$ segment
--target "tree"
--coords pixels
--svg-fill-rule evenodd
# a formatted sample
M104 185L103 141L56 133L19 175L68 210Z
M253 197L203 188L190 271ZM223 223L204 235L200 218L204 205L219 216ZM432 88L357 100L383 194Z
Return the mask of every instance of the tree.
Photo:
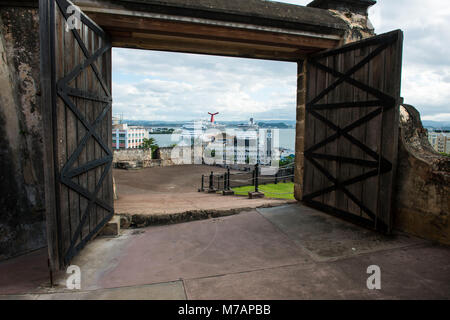
M279 166L284 167L284 166L288 166L289 165L295 161L295 158L291 156L289 156L285 158L280 160L279 162Z
M141 149L147 150L151 150L153 154L159 147L154 138L145 138L144 137L143 142L141 146Z

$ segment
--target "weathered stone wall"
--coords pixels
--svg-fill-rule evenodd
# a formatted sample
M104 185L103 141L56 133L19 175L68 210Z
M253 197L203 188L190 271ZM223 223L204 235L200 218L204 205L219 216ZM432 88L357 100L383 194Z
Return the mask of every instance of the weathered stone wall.
M342 40L341 44L349 43L361 40L375 35L374 28L369 19L368 12L369 7L375 4L375 1L368 0L358 1L327 0L326 0L315 0L307 6L325 9L332 13L336 17L347 23L348 28Z
M161 147L163 148L159 148L156 152L156 157L157 159L166 160L171 160L171 156L173 148L171 147Z
M114 155L113 162L128 161L138 161L151 160L152 158L152 151L150 150L134 149L128 149L124 150L115 150L113 151Z
M162 166L178 165L189 164L202 164L202 156L204 151L202 146L196 146L193 148L190 146L178 146L174 148L172 147L159 148L157 151L157 159L160 159L162 162Z
M147 168L153 166L152 155L152 150L132 149L127 149L125 150L113 150L113 167L118 168L126 169L133 168Z
M40 99L37 94L40 90L39 59L39 31L38 12L37 8L24 8L0 7L0 161L0 260L32 250L46 246L46 239L44 197L43 154Z
M400 129L398 165L395 195L394 201L395 209L394 215L396 228L423 238L434 240L446 244L450 244L450 158L441 155L433 150L427 139L427 132L422 126L420 115L416 109L408 105L403 105L400 112L401 118Z
M149 150L132 149L128 150L114 150L114 156L113 163L115 168L145 168L165 166L170 166L188 164L194 163L194 149L189 146L179 146L175 147L165 147L157 149L155 157L152 157L152 152ZM195 155L201 156L203 153L203 148L200 146L195 147L196 152ZM202 163L200 158L199 162L195 163Z
M332 14L346 22L348 26L348 29L345 34L342 44L344 44L358 41L375 35L374 28L368 17L367 13L356 13L347 9L345 10L329 10Z

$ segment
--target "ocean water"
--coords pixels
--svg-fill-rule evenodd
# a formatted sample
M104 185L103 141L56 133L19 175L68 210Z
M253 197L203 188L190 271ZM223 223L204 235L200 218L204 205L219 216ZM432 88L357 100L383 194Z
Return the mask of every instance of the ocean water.
M279 129L279 147L288 149L295 150L295 135L296 129ZM177 139L177 135L163 134L154 134L149 136L154 138L157 144L161 147L168 147L179 142Z
M295 141L296 129L279 129L279 133L280 147L289 149L294 150L295 150Z
M167 134L150 134L149 136L150 138L154 138L159 147L168 147L178 143L178 140L176 139L177 135Z

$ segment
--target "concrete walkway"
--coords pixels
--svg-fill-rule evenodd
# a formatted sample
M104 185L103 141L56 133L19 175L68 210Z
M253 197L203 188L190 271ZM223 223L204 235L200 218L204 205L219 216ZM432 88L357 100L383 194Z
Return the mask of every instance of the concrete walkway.
M303 206L297 204L274 208L251 210L234 216L180 224L125 231L122 236L115 238L100 238L94 241L72 262L82 269L82 290L70 293L65 287L65 279L61 277L59 286L53 289L21 295L2 296L3 299L337 299L450 299L450 249L421 240L403 235L388 238ZM369 265L378 265L381 269L382 290L367 290L366 281L369 276L366 272Z

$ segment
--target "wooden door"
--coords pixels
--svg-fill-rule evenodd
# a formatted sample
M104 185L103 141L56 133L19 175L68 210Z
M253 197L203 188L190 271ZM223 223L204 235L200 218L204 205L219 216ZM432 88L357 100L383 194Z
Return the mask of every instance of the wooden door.
M311 56L307 61L307 91L306 95L304 191L303 201L307 204L378 230L389 233L392 226L392 212L391 207L397 155L399 123L399 113L403 34L399 30Z
M46 198L50 261L54 270L69 264L72 259L101 229L113 217L112 154L111 148L112 142L111 53L111 45L107 34L81 11L77 17L72 2L65 0L40 0L42 93L46 164Z

